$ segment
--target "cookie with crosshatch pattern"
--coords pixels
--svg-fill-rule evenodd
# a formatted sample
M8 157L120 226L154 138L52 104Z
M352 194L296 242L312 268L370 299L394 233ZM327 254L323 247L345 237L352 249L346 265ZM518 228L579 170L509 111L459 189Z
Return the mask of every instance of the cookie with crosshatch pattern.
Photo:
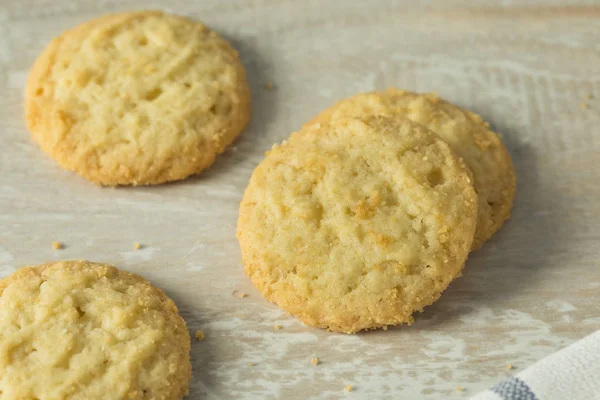
M202 24L186 18L155 11L145 11L106 15L77 26L52 41L34 63L26 87L26 123L34 138L60 165L102 185L147 185L179 180L200 172L211 165L215 159L242 131L250 118L250 97L245 71L236 52L228 42Z
M149 400L153 399L176 400L187 394L191 375L190 352L190 336L174 302L160 290L138 275L126 272L109 265L84 261L59 261L32 267L25 267L0 281L0 399L77 399L98 400L107 398L118 399Z
M434 133L411 121L388 117L340 118L307 126L280 145L273 148L254 171L241 202L237 233L241 248L245 272L265 297L309 325L347 333L411 322L413 313L436 301L452 280L460 274L471 247L477 219L477 199L470 172L461 159Z

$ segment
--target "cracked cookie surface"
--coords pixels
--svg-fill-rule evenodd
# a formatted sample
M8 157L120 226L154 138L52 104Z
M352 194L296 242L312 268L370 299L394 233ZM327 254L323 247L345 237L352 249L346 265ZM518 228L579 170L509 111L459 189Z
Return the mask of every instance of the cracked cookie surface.
M0 281L0 398L52 400L58 399L81 400L101 400L109 394L111 399L156 400L176 400L187 394L191 374L189 333L173 301L143 278L108 265L83 261L65 261L23 268Z
M200 172L211 165L215 159L242 131L250 118L250 97L245 71L236 52L228 42L202 24L185 18L158 12L131 12L104 16L75 27L52 41L34 63L27 82L25 104L27 125L33 137L62 167L73 171L98 184L111 186L156 184L182 179Z
M409 119L426 127L441 137L462 158L473 173L474 187L478 194L478 223L472 249L478 249L498 230L510 216L516 189L516 179L514 167L509 153L497 134L491 131L488 124L479 115L463 109L432 94L420 94L397 89L389 89L384 91L358 94L343 100L320 113L310 122L323 122L333 118L353 116L362 117L373 115L384 115Z
M237 234L241 247L245 272L265 297L309 325L346 333L404 323L412 323L412 314L435 301L454 278L460 274L472 243L477 214L477 200L469 170L441 139L425 128L408 120L383 117L369 117L364 119L348 118L307 126L270 151L253 173L240 206Z

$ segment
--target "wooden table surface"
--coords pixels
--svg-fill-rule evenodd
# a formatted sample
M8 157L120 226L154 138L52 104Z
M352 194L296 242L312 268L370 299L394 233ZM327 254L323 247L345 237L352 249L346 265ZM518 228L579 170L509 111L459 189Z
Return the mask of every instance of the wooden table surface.
M413 1L325 1L257 0L253 1L31 0L0 0L0 276L8 275L21 266L59 259L87 259L106 262L145 276L175 299L191 331L204 329L207 340L193 343L191 399L466 398L508 376L507 362L517 370L600 328L600 15L600 2L451 0ZM323 108L350 94L393 86L433 92L483 115L504 138L517 168L518 186L512 220L481 250L471 255L464 273L435 304L417 317L415 325L349 336L308 328L263 299L243 274L235 232L239 201L252 171L272 144L281 141ZM253 121L245 133L205 174L182 182L154 187L103 189L61 169L32 142L23 122L23 90L30 65L49 40L66 29L103 13L142 8L158 8L200 19L227 37L240 52L253 90ZM64 242L66 249L53 251L52 241ZM139 252L132 249L135 241L145 245ZM355 388L351 394L342 390L350 383ZM322 360L318 366L311 365L312 356Z

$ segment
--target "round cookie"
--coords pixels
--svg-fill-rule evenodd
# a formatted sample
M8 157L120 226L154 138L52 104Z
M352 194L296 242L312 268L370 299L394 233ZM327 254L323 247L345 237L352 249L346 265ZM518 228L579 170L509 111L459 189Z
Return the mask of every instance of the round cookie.
M237 53L228 42L202 24L188 19L159 12L131 12L109 15L92 20L64 33L50 43L33 65L27 83L25 104L27 125L36 141L63 167L73 171L98 184L111 186L156 184L183 179L207 168L243 130L250 118L250 95L245 72Z
M108 265L83 261L65 261L24 268L0 281L0 399L105 399L108 393L111 399L155 400L176 400L187 395L191 374L189 333L173 301L143 278Z
M476 224L477 200L468 169L441 139L425 128L408 120L383 117L369 117L364 120L349 118L306 127L281 145L273 148L254 171L241 202L237 233L241 247L245 271L265 297L309 325L346 333L404 323L411 323L413 313L434 302L462 269L470 249Z
M396 89L390 89L385 91L359 94L343 100L323 112L313 119L310 123L327 121L332 118L349 116L362 117L372 115L383 115L404 117L421 124L439 135L463 159L473 173L474 185L479 197L479 210L478 223L472 249L477 249L497 231L510 216L516 187L515 171L511 158L499 137L489 129L489 124L478 115L460 108L440 98L434 94L419 94Z

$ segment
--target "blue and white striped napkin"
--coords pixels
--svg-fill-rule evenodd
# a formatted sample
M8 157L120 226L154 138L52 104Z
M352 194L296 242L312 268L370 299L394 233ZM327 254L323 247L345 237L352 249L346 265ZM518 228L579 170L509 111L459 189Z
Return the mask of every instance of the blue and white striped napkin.
M541 360L516 375L473 397L469 400L600 400L600 330L583 339Z

